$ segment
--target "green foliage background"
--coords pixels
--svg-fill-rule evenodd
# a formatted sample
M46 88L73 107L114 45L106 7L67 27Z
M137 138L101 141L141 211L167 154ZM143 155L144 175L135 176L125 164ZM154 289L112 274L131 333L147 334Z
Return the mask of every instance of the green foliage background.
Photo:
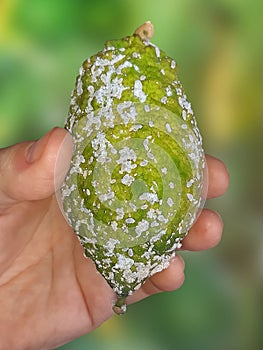
M186 263L186 281L182 288L175 292L157 295L130 307L126 316L113 318L97 330L60 348L64 350L96 349L103 350L133 349L170 350L215 350L219 349L260 350L263 344L263 172L262 150L263 146L263 58L262 21L263 3L259 0L249 2L241 0L126 0L0 0L0 148L23 140L36 139L56 125L62 126L69 106L70 96L78 69L84 59L100 50L106 40L122 37L132 33L134 29L148 19L154 23L156 32L153 41L177 61L181 78L199 121L206 151L224 160L229 168L231 179L230 189L224 197L209 201L207 205L221 213L225 223L224 235L221 244L211 251L195 253L183 252Z

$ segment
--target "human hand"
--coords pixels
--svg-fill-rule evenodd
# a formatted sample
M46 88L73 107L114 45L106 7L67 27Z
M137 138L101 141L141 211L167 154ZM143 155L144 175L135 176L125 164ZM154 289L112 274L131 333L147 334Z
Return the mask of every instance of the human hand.
M83 256L83 251L76 236L66 222L56 201L54 182L54 171L58 153L62 143L67 154L61 167L59 175L62 179L69 165L72 148L71 139L64 129L55 128L35 143L25 142L0 150L0 349L27 350L53 349L95 329L112 315L112 306L116 296L104 279L96 270L94 263ZM203 209L198 219L183 241L183 249L195 251L212 248L220 242L223 225L219 215L211 210ZM184 263L180 255L175 256L167 269L149 278L142 287L127 299L127 303L133 303L155 293L174 290L180 287L184 280ZM209 177L208 198L222 195L228 187L229 178L224 163L208 155L207 160Z

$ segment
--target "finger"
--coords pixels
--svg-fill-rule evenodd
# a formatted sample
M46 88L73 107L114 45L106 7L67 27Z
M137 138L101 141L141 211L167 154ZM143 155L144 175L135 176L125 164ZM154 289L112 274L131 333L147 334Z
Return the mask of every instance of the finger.
M156 294L162 292L172 291L180 288L184 281L184 269L185 265L182 256L176 255L171 261L167 269L164 270L155 274L148 279L146 281L141 287L140 289L135 292L126 299L128 304L136 302L145 298L153 294Z
M223 227L223 223L221 218L219 214L213 211L208 209L203 209L198 219L185 237L182 242L182 249L184 250L197 251L209 249L214 247L220 242L222 235Z
M209 155L206 155L206 159L208 171L208 189L207 198L212 198L223 195L227 189L229 185L229 174L225 165L222 161Z
M47 198L53 193L55 189L54 180L55 168L62 143L63 145L64 163L58 161L60 168L58 172L59 181L65 175L70 162L72 151L72 142L70 137L66 130L59 128L54 128L36 142L25 142L0 150L0 205L2 208L24 200L35 200Z

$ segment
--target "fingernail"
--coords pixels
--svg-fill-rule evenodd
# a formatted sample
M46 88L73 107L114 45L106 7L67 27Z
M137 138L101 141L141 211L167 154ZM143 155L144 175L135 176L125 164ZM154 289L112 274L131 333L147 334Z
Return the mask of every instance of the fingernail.
M33 142L27 149L26 154L26 158L29 163L31 163L35 162L40 159L42 154L45 149L48 142L49 138L51 134L51 131L50 131L38 140Z

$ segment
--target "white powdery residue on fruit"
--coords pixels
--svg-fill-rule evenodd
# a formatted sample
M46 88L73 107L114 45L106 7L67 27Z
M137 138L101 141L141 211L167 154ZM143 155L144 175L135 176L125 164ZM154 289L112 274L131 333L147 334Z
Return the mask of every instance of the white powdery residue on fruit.
M163 96L161 99L161 103L166 104L167 104L168 101L167 96Z
M83 92L83 86L81 76L79 76L77 80L76 89L77 95L80 96Z
M144 41L144 43L146 46L150 46L154 48L155 49L155 53L157 58L160 58L160 51L159 47L149 41Z
M97 180L93 180L91 183L91 185L94 187L92 188L96 188L98 186L99 182Z
M135 64L133 64L134 69L138 72L140 72L140 71L139 67Z
M141 54L137 52L133 52L132 55L133 58L140 59L141 58Z
M96 57L94 64L95 66L100 67L108 66L113 65L118 62L124 58L125 58L125 55L121 54L117 54L119 55L113 55L111 60L107 59L108 58Z
M129 88L122 85L123 78L119 78L115 77L111 82L106 85L110 91L106 93L109 93L109 96L114 98L121 99L123 91L127 90Z
M83 173L83 169L81 168L81 164L85 163L85 159L83 155L78 154L77 153L72 162L72 165L70 169L69 174L73 174L76 173L81 174Z
M146 80L146 76L145 75L141 75L140 78L141 82L142 81Z
M179 96L178 98L178 102L180 106L184 109L185 109L188 114L193 115L193 111L191 107L191 103L187 101L186 95L184 94L183 96Z
M121 228L124 233L127 234L129 233L129 229L127 225L123 223Z
M130 248L129 247L128 252L129 257L132 257L134 254L133 250L134 249Z
M147 259L148 261L150 259L152 254L151 253L153 252L148 250L144 252L142 256L142 257Z
M114 250L117 244L120 244L120 241L116 239L110 238L109 239L106 243L105 245L104 243L104 247L106 251L105 255L108 256L112 256L114 254Z
M147 113L151 110L149 106L150 105L145 104L144 107L144 111Z
M111 271L109 271L108 274L108 280L110 281L114 281L114 273ZM105 276L104 274L105 278L107 278L107 275L105 271Z
M198 128L196 125L196 120L195 118L191 119L193 120L194 124L193 130L197 138L198 142L198 143L201 147L202 143L202 137Z
M125 55L121 54L117 54L119 55L113 55L112 59L108 62L109 65L113 65L113 66L118 62L122 60L124 57L125 59Z
M86 137L89 137L93 130L99 130L101 126L101 119L99 115L94 116L92 113L86 112L87 113L87 117L86 124L83 129L84 130L85 130L87 134ZM90 101L92 98L94 97L90 97Z
M189 141L184 138L184 137L180 140L182 140L183 145L185 149L186 150L187 150L191 149L191 145L192 146L190 142L187 142Z
M143 145L146 151L149 151L150 150L149 145L149 138L146 138L145 140L144 138Z
M166 234L167 230L166 228L164 229L163 229L158 232L152 237L151 236L150 243L150 244L154 244L159 241L160 241L162 237ZM154 257L158 259L158 254L157 256Z
M126 68L131 68L133 66L131 62L127 61L125 61L125 62L119 65L116 69L116 74L120 75L122 74L122 70Z
M89 85L88 87L87 85L87 89L90 95L93 95L95 91L95 89L93 85Z
M188 157L196 163L196 167L198 165L199 161L199 159L198 154L197 154L193 152L191 153L190 154L189 152Z
M150 119L148 123L150 127L154 127L154 122L151 120Z
M126 174L126 176L125 174L121 180L122 184L126 185L127 186L132 186L130 185L134 182L135 178L134 177L129 175L130 174Z
M123 77L117 78L115 74L119 75L122 73L122 69L126 67L131 67L132 65L130 62L126 61L118 66L116 70L115 64L125 58L125 55L119 54L117 55L113 55L113 58L110 60L97 57L94 63L91 68L91 82L96 83L99 77L103 85L96 90L90 92L90 97L88 100L87 104L90 110L94 110L93 109L91 102L93 99L95 97L98 104L102 107L106 105L110 105L112 101L112 98L116 98L120 99L123 91L130 88L122 86ZM109 69L104 69L107 67Z
M135 262L136 271L137 279L137 280L142 282L143 281L150 275L151 265L150 263L145 264L140 262Z
M168 223L169 220L161 213L157 216L157 220L162 223Z
M173 182L169 182L169 184L168 185L170 189L174 189L175 188L175 184Z
M168 97L172 96L172 89L170 85L168 86L167 86L165 90L166 90L166 94Z
M120 157L115 161L122 166L121 167L120 173L122 174L125 172L130 173L132 170L133 169L137 167L136 160L136 154L134 150L128 147L125 147L119 150L119 152Z
M144 103L146 101L147 95L144 93L142 83L140 80L135 80L134 84L134 88L133 90L134 96L138 98L141 103Z
M149 161L146 159L145 159L140 162L140 166L144 167L148 165Z
M159 201L158 197L156 193L146 192L142 193L139 197L139 199L142 201L146 201L152 204L156 203L154 202L159 202Z
M128 89L128 87L124 87L122 84L122 78L117 78L111 79L112 75L114 72L113 68L106 73L101 75L101 80L104 84L99 88L95 91L94 96L95 97L97 102L102 108L106 106L109 107L112 103L112 98L116 98L120 99L123 91Z
M179 238L179 241L175 241L175 243L170 247L172 248L170 248L165 252L169 253L172 252L172 253L177 250L181 248L182 246L181 240ZM175 234L177 233L172 233Z
M194 179L189 180L186 184L187 189L188 188L191 187L194 182Z
M176 63L173 59L171 62L171 65L170 65L172 69L175 69L176 67Z
M70 207L66 209L66 213L69 214L72 212L72 207L71 209Z
M156 193L154 186L152 185L150 188L150 190L154 193ZM161 205L161 201L160 199L160 203Z
M108 191L107 193L101 194L98 195L100 201L103 202L113 199L115 196L114 192L112 191Z
M114 51L117 49L113 46L107 46L102 50L105 52L110 51ZM122 49L124 48L120 48L119 51L122 52L123 50Z
M182 96L182 90L179 86L177 89L176 87L176 92L178 96Z
M108 128L113 128L115 124L115 113L114 113L112 108L111 103L106 103L106 106L101 108L97 113L101 119L102 121L103 127Z
M117 111L120 116L122 119L125 125L131 122L135 122L137 114L135 106L133 105L131 101L125 101L123 102L118 104L117 107Z
M132 273L131 269L127 269L123 271L123 277L122 277L125 281L126 283L131 284L129 283L134 283L137 277L137 275L135 271L133 272Z
M151 161L152 159L155 163L159 163L158 162L153 153L149 152L147 152L147 156Z
M118 253L116 254L117 258L117 262L113 267L114 271L115 269L124 271L126 270L130 270L130 269L134 264L134 260L125 256L125 255Z
M150 209L147 213L147 217L150 219L156 219L157 217L155 209L151 208Z
M153 275L157 273L158 272L160 272L169 267L171 258L173 258L175 256L175 252L174 252L171 254L158 257L158 263L155 268L154 267L151 271L151 275Z
M174 202L172 198L168 197L167 202L168 206L171 207L174 205Z
M111 267L111 261L110 257L108 258L103 259L102 263L103 269L106 269Z
M189 134L188 137L191 143L194 143L195 139L193 135L191 134Z
M101 132L98 132L96 136L91 142L92 147L94 151L93 152L94 157L96 157L96 160L100 163L105 163L107 158L108 153L107 150L107 143L109 143L109 142L106 138L106 137L105 133Z
M135 228L135 233L136 231L137 236L136 238L141 236L142 233L147 231L149 227L149 222L146 220L144 219L139 222L138 223Z
M151 226L150 224L151 228L155 227L159 227L160 225L160 223L155 220L152 222L151 221Z
M113 231L117 231L118 225L116 221L112 221L111 224L111 228L112 226Z
M97 82L97 78L102 74L105 69L104 67L99 65L95 63L95 64L92 65L90 69L91 73L91 81L92 83L96 83Z
M125 220L125 221L127 224L131 224L135 223L135 220L132 218L130 217Z
M120 208L116 208L116 215L117 213L116 220L118 221L123 219L124 215L124 208L122 207L118 207Z
M84 67L82 65L79 69L79 76L82 77L85 73Z
M161 168L161 172L164 174L167 174L168 171L166 167L162 167L164 168Z
M187 197L190 202L192 202L194 197L193 196L191 193L187 193Z
M137 206L135 204L131 203L129 203L130 208L135 212L138 210Z
M187 124L182 124L181 127L184 131L185 130L188 128Z
M166 128L167 132L171 133L172 132L171 125L168 123L166 123Z
M91 193L89 189L87 188L85 189L83 189L83 193L84 191L86 195L89 196L90 196Z
M182 116L183 120L187 120L187 114L185 110L182 110Z
M75 184L72 184L70 187L66 186L65 185L62 189L62 198L69 197L73 191L75 191L77 187Z
M164 69L161 69L160 71L162 75L165 75L165 73Z
M132 125L130 129L130 131L135 131L136 132L144 127L142 126L144 125L138 124L134 124L136 125Z
M191 152L193 153L189 153L188 156L193 162L196 168L197 169L198 169L198 165L199 165L200 158L198 154L198 153Z

